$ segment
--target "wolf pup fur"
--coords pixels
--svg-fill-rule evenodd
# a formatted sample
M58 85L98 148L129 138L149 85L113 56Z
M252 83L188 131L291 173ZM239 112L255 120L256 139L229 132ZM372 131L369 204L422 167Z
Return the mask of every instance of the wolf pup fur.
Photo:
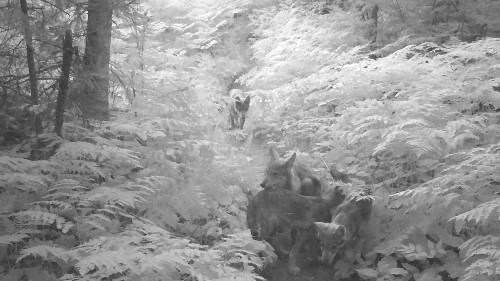
M250 101L250 96L247 96L244 101L241 101L240 97L236 96L229 104L229 116L230 128L231 130L236 128L243 129L243 128L246 118L247 113L249 109Z
M247 212L247 224L252 234L255 239L262 239L270 243L276 250L278 255L283 258L288 257L288 269L291 274L296 275L300 274L300 269L297 264L298 258L300 253L310 241L315 241L316 232L314 222L328 222L331 218L330 209L322 198L302 196L292 191L284 189L265 189L249 200ZM275 236L277 232L284 232L292 234L292 247L290 251L282 248L278 240ZM319 250L317 253L319 257Z
M318 177L313 174L312 170L303 164L296 160L296 152L289 159L285 161L280 158L274 148L270 147L269 152L272 160L268 164L265 174L265 178L260 185L265 189L287 189L305 196L312 196L321 197L321 183Z
M343 203L338 206L332 214L332 220L330 223L318 222L314 222L318 234L322 255L322 261L330 264L338 253L343 251L350 247L354 247L359 238L360 227L368 222L371 213L373 200L368 194L362 195L357 194L357 196L349 196Z

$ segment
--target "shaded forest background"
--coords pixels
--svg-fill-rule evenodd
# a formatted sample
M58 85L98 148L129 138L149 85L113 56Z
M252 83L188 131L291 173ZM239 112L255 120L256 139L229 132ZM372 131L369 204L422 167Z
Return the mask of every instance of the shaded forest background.
M355 185L371 187L377 199L369 227L372 233L359 253L334 264L336 280L354 277L366 280L498 280L500 276L500 128L500 1L411 0L267 1L260 0L136 1L19 1L1 0L0 5L0 179L0 280L258 280L262 270L277 260L269 245L252 239L246 227L247 196L258 192L269 144L277 147L284 156L296 150L301 158L334 186L328 172L329 165L352 178ZM228 132L226 104L232 90L240 90L253 98L245 129Z

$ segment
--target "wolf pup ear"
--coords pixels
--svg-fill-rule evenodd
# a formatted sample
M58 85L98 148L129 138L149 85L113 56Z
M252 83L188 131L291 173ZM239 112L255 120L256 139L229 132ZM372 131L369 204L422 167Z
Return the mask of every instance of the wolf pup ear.
M336 231L337 234L343 237L347 236L346 235L346 231L347 233L346 227L343 225L339 225Z
M272 161L278 160L280 158L276 151L275 151L274 147L270 146L269 148L269 152L271 160Z
M296 154L294 151L294 153L282 166L286 167L290 169L293 167L295 159L296 159Z
M244 105L249 105L250 101L250 96L247 96L244 102L246 104Z

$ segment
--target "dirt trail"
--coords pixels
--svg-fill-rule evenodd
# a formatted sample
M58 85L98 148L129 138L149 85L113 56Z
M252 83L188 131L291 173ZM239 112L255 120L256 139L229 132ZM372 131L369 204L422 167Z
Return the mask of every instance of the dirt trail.
M288 262L281 259L279 259L274 267L267 268L263 271L262 275L266 280L271 281L328 281L333 280L334 272L331 267L320 265L308 265L304 262L301 268L301 274L298 276L293 276L289 274L287 268Z

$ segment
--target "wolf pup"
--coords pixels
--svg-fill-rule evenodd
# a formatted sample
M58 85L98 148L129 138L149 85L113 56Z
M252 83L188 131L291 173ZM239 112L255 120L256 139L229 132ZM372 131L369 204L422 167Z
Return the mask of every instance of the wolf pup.
M371 196L367 191L365 194L351 194L343 203L338 206L332 214L332 220L330 223L318 222L314 222L318 234L322 255L322 261L330 264L338 253L343 251L349 247L355 246L360 234L360 227L367 223L371 213L373 200Z
M229 104L229 116L230 128L231 130L236 128L243 129L244 123L245 123L246 115L249 109L250 101L250 96L247 96L244 101L241 101L240 97L236 96Z
M262 239L268 242L276 249L278 256L285 258L288 256L288 269L291 274L296 275L300 274L300 269L297 264L299 255L306 246L306 244L316 240L315 222L328 222L331 218L330 209L327 204L322 198L302 196L292 191L284 189L265 189L249 200L247 212L247 224L252 234L255 239ZM283 249L278 238L274 237L278 231L292 234L292 247L290 251ZM319 256L319 249L316 254Z
M321 183L318 177L315 176L310 168L299 162L294 160L296 159L296 153L294 153L288 160L284 161L279 157L274 148L270 147L269 150L271 160L268 165L265 174L265 178L260 185L265 189L287 189L305 196L314 196L321 197Z

